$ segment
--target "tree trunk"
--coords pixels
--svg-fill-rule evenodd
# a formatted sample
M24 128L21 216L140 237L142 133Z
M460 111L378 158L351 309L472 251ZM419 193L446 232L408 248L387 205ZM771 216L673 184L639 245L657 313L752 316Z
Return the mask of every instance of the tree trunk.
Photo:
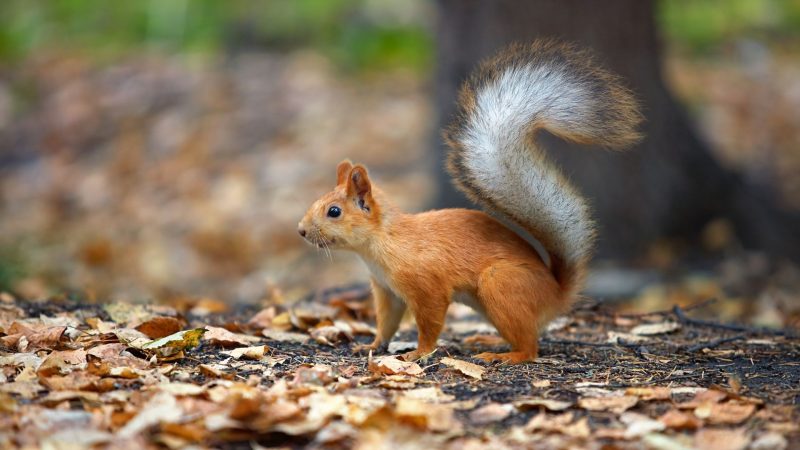
M654 21L654 2L646 0L606 0L602 2L587 2L580 0L439 0L436 90L440 126L452 118L458 87L478 62L511 42L524 42L545 36L568 41L592 49L602 63L623 78L641 101L646 120L642 127L646 139L626 153L612 153L569 144L550 136L542 136L542 143L554 160L590 200L599 229L598 256L629 260L637 258L658 238L671 237L695 241L707 222L718 217L728 217L745 247L763 249L772 254L800 259L800 213L781 211L766 190L747 184L742 177L723 168L698 138L685 114L666 89L661 77L660 48ZM468 205L468 201L450 185L449 178L441 166L439 207ZM440 162L444 161L445 148L438 139Z

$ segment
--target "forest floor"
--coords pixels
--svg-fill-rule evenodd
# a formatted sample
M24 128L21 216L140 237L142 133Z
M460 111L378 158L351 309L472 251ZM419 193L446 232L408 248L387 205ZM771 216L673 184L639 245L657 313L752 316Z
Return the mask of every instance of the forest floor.
M600 302L582 301L570 314L553 322L541 338L541 352L536 362L518 365L486 364L470 357L477 352L504 346L490 327L464 308L452 308L437 351L424 361L405 362L393 355L355 355L350 348L354 342L368 342L373 332L367 288L354 286L326 291L291 308L246 306L230 312L225 304L207 300L172 305L96 304L61 297L41 302L19 301L4 293L0 306L0 445L4 448L65 448L69 447L176 448L191 445L226 448L300 447L343 448L652 448L798 449L800 434L800 336L793 331L724 324L693 318L714 300L643 314L619 314ZM406 323L389 350L400 354L414 347L414 328Z

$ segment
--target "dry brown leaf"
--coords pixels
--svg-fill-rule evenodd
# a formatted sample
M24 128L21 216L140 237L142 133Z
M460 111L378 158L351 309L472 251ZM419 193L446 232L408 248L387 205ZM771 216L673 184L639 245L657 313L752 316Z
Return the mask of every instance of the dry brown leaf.
M437 386L427 387L414 389L403 392L402 395L409 398L431 402L443 403L450 402L456 398L450 394L446 394Z
M529 431L535 431L540 430L567 435L572 437L583 438L589 437L591 433L588 423L588 419L585 417L573 422L574 416L572 412L567 412L559 415L538 414L531 419L524 428Z
M144 431L151 427L161 423L176 423L180 421L183 416L183 412L174 395L167 392L159 392L151 398L148 401L137 413L134 417L125 424L117 433L118 437L124 439L131 438L139 433Z
M506 418L511 414L514 408L512 404L502 404L493 402L472 411L469 416L470 421L479 425L483 425L504 420Z
M461 429L461 423L455 419L454 412L452 408L445 405L434 404L402 396L397 399L395 407L394 414L403 421L412 425L435 432L443 432L445 431L454 432Z
M622 396L588 397L580 398L578 401L578 406L591 411L609 411L615 414L621 414L634 406L638 403L639 397L624 395Z
M307 384L319 386L324 386L334 381L333 370L330 366L318 364L310 367L306 366L301 367L296 370L293 383L300 385Z
M457 370L461 373L477 380L482 380L482 376L486 369L483 367L473 363L449 357L445 357L440 360L440 363Z
M667 387L633 387L626 389L625 394L638 397L642 400L648 401L651 400L668 400L671 398L672 390Z
M90 359L95 358L99 359L102 363L107 365L111 368L116 367L128 367L132 369L142 370L147 368L151 365L148 361L134 356L127 351L127 345L120 343L115 343L111 344L104 344L94 347L87 351L87 355Z
M310 336L306 334L279 330L273 329L264 329L261 334L269 340L284 342L306 343L310 340Z
M36 381L22 381L16 380L13 382L0 383L0 392L17 395L25 399L31 399L36 397L39 392L46 391L46 388Z
M150 388L162 392L166 392L174 396L195 396L200 395L206 392L206 388L202 386L190 383L180 382L164 382L151 386Z
M262 329L271 327L272 321L276 315L276 309L274 306L270 306L261 310L248 320L246 324L247 328L252 329Z
M403 361L394 356L386 356L375 359L372 358L371 351L368 360L368 367L369 371L376 374L393 375L407 375L416 376L421 375L424 371L416 362L410 361Z
M39 366L37 370L37 375L41 377L47 377L53 375L63 375L71 372L74 370L84 370L87 366L87 352L82 349L77 350L59 351L54 351L49 354Z
M714 389L710 389L704 390L698 392L693 399L687 402L683 402L676 405L682 409L694 409L704 404L713 403L717 403L727 398L729 396L726 392Z
M41 349L53 349L58 348L60 342L67 328L66 326L42 327L35 329L25 324L18 322L13 322L6 332L7 336L0 337L0 340L6 347L15 348L22 352L30 352Z
M228 368L229 367L218 364L201 364L198 366L203 375L219 378L227 378L232 377L232 374L225 373Z
M716 450L720 449L731 450L744 450L750 442L750 438L745 429L725 429L703 428L698 431L694 437L694 447L700 450Z
M339 343L345 341L352 341L353 337L353 330L345 321L336 321L331 325L325 325L316 327L309 330L309 334L315 341L325 345L334 346Z
M652 419L642 414L631 412L623 412L620 417L621 422L626 425L625 437L628 439L638 438L653 432L665 430L666 426L663 422Z
M246 335L242 334L234 333L222 327L206 326L206 331L201 339L212 344L224 347L248 346L261 340L259 337Z
M393 341L388 344L387 352L391 354L404 353L416 349L417 343L412 341Z
M629 343L641 343L650 341L650 338L645 336L628 333L613 331L607 331L607 337L606 342L616 344L622 341Z
M729 424L733 425L741 423L749 418L756 411L756 405L749 403L745 403L732 400L724 403L703 403L695 409L693 414L699 418L707 420L710 424Z
M574 404L571 402L540 398L524 398L514 402L514 406L520 409L524 410L538 407L542 407L551 411L562 411L569 408Z
M263 358L265 353L267 349L267 345L261 345L259 346L243 347L237 348L227 351L222 351L221 353L232 357L237 360L243 358L254 360L259 360Z
M630 330L630 333L636 335L642 335L646 336L670 333L678 330L681 326L679 323L671 321L666 321L664 322L639 325Z
M191 314L197 316L205 316L211 314L218 314L227 312L230 308L228 303L220 300L204 297L195 301L190 311Z
M174 317L159 316L155 316L139 324L134 328L152 339L158 339L175 333L180 331L185 323Z
M665 424L669 428L680 430L691 430L698 429L704 423L692 414L681 411L677 409L671 409L662 415L658 420Z

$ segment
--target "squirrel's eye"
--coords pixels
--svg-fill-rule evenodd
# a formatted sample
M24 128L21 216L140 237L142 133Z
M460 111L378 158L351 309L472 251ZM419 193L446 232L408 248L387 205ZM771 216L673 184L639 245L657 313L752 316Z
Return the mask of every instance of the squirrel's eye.
M340 216L342 211L341 210L338 206L332 206L328 209L327 216L330 217L335 218Z

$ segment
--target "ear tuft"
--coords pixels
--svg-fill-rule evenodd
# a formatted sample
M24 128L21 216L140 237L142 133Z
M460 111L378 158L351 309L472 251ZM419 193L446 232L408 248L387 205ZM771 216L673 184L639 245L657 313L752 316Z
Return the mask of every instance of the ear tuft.
M348 178L348 174L349 174L353 166L352 162L348 159L345 159L338 164L337 169L337 186L342 184L346 182Z
M359 164L359 165L354 166L350 172L350 177L348 185L348 193L352 193L361 198L370 193L371 189L371 184L365 167Z

